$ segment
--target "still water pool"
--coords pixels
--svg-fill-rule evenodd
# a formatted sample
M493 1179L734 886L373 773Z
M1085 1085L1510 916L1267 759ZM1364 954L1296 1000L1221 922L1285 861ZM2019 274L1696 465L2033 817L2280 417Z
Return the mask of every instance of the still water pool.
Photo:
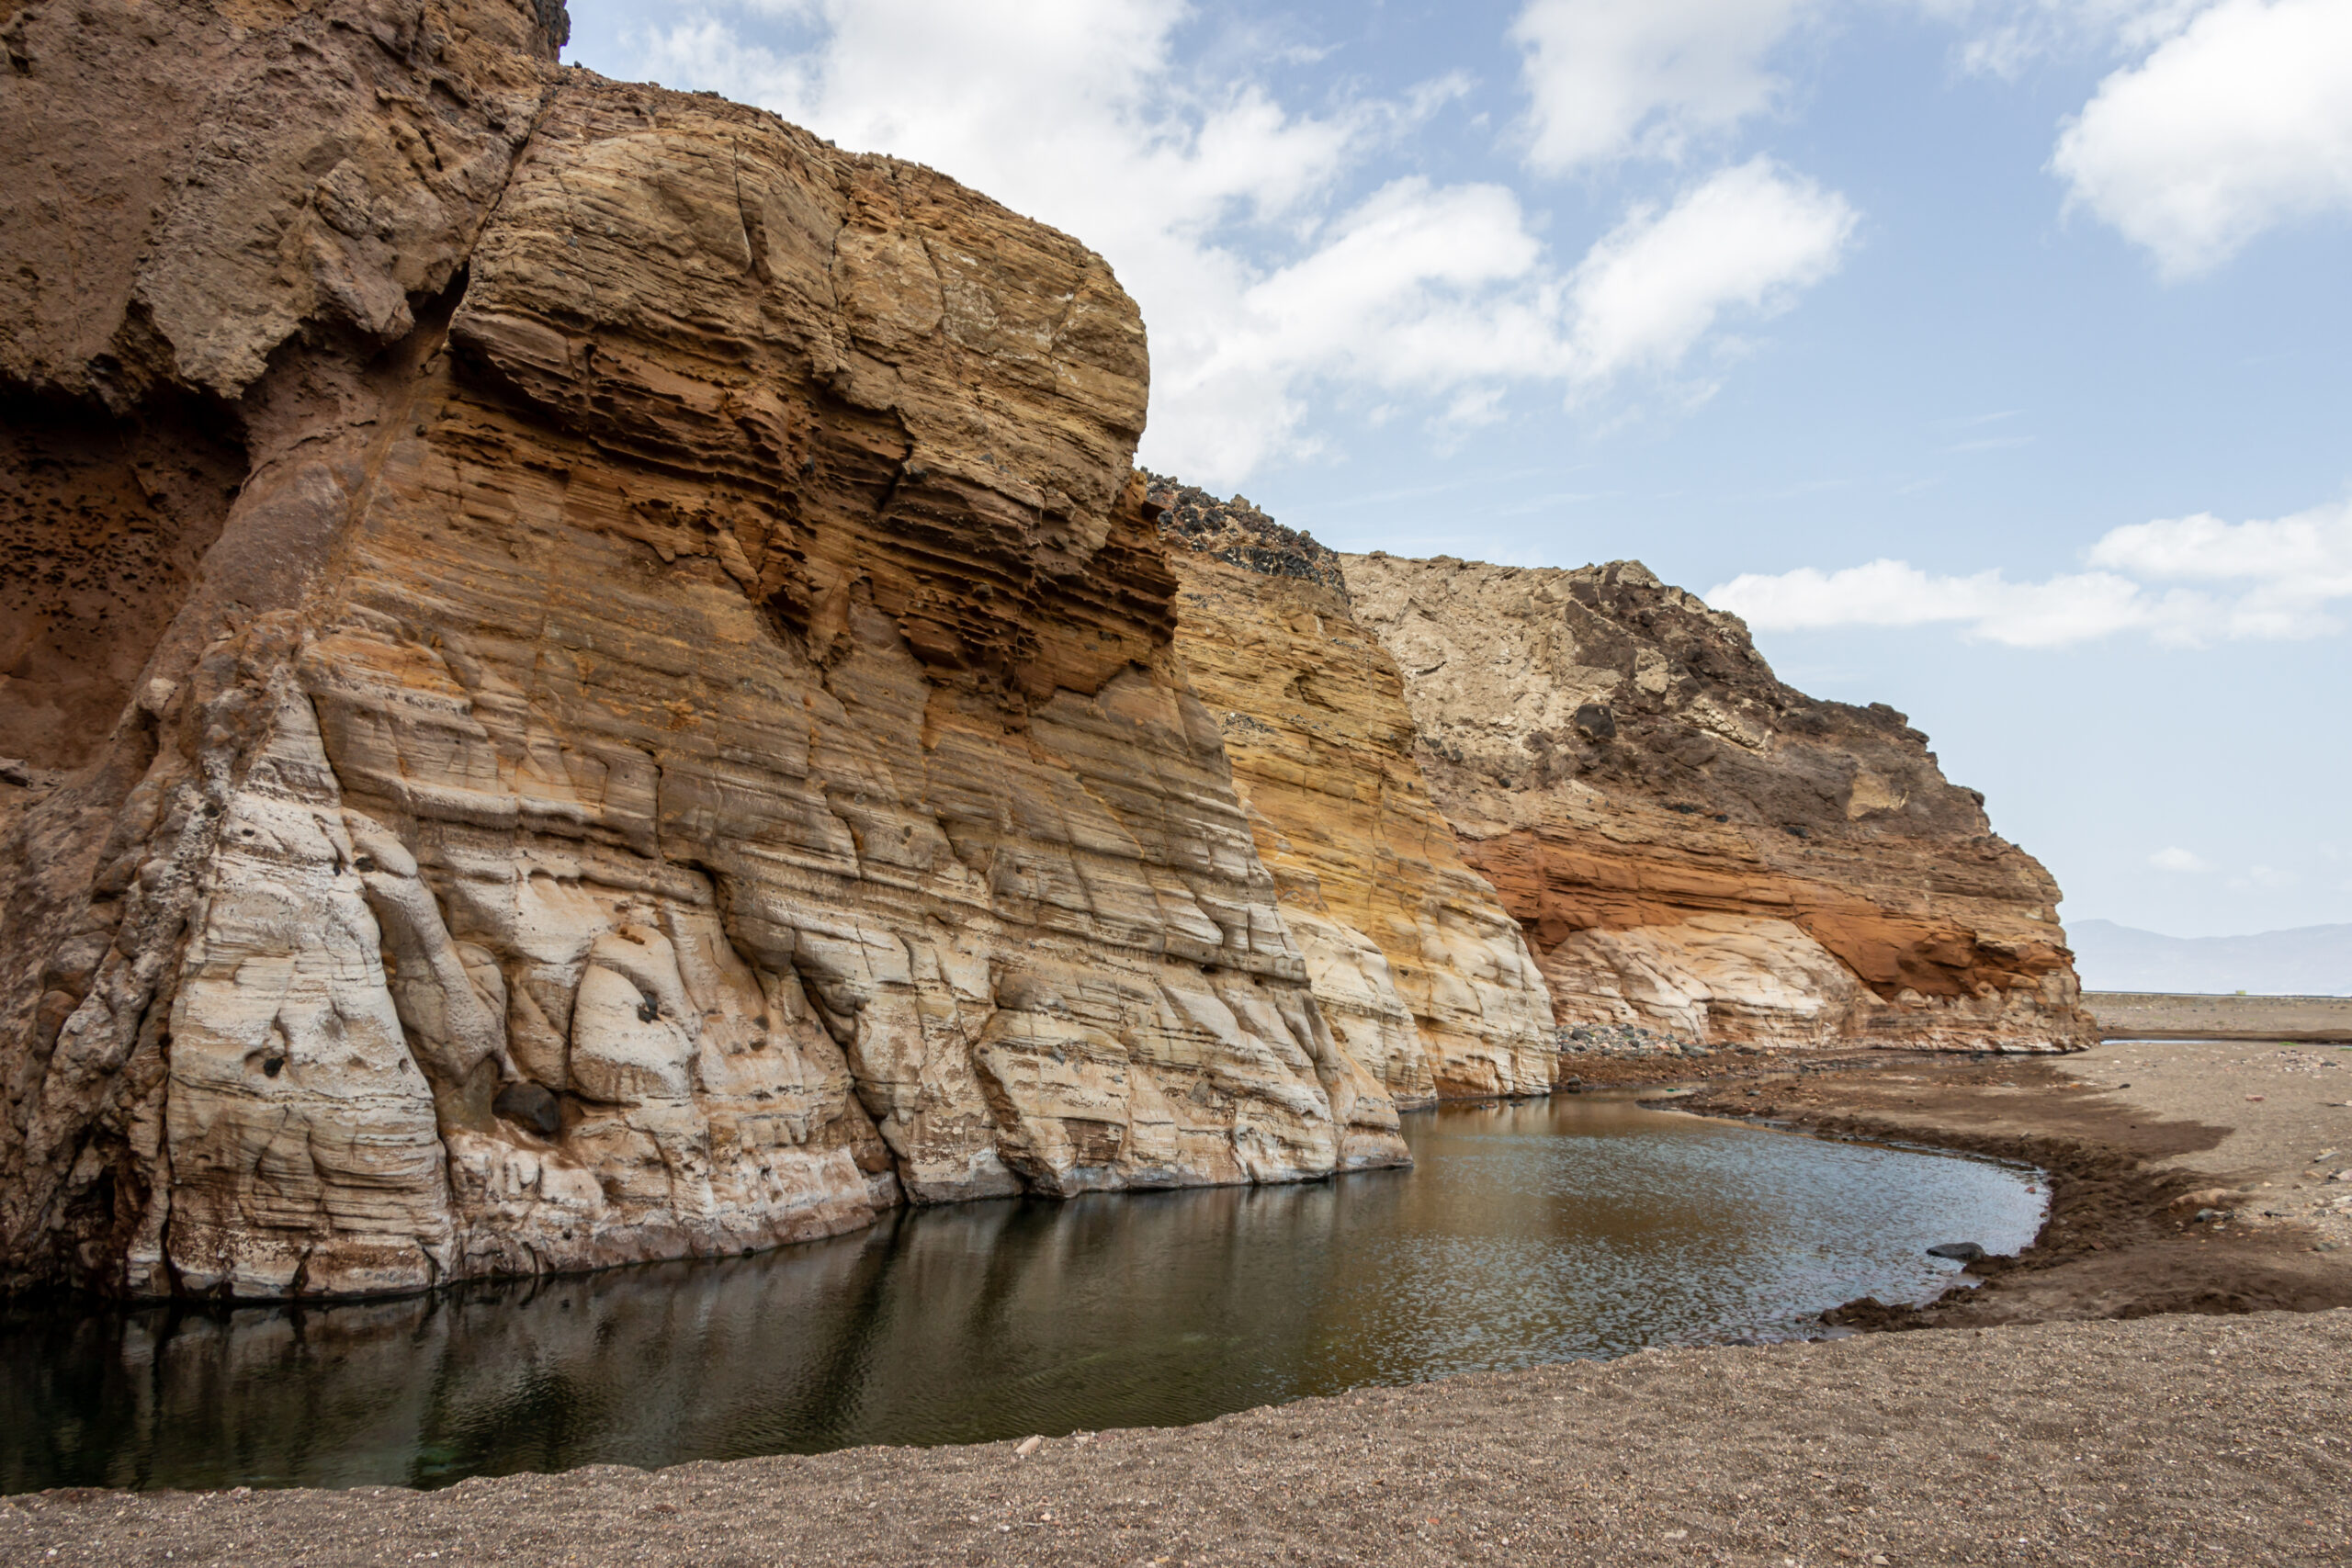
M1820 1310L1858 1296L1925 1301L1951 1281L1925 1247L1962 1239L2007 1253L2030 1242L2043 1213L2033 1173L1977 1161L1825 1141L1583 1097L1408 1115L1416 1168L1296 1187L976 1203L908 1213L868 1232L745 1259L657 1266L393 1302L303 1310L24 1312L0 1316L0 1487L444 1484L466 1476L612 1462L644 1466L875 1443L931 1444L1193 1420L1275 1400L1697 1340L1801 1334Z

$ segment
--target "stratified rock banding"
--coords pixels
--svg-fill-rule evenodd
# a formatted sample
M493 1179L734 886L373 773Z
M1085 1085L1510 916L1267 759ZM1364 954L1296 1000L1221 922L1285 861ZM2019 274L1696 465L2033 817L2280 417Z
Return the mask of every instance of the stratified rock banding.
M1394 661L1353 617L1338 556L1306 536L1283 527L1239 499L1221 503L1193 488L1148 475L1179 582L1177 647L1193 687L1216 718L1264 860L1280 887L1283 916L1304 951L1317 1003L1348 1048L1405 1105L1443 1096L1543 1093L1553 1085L1555 1049L1551 1002L1520 929L1485 879L1464 863L1415 758L1415 731Z
M1406 1161L1397 1104L1548 1089L1567 1025L1601 1021L1713 1040L2063 1043L2086 1035L2041 868L1987 833L1897 717L1813 704L1770 681L1736 626L1629 568L1544 574L1337 557L1254 512L1133 471L1148 378L1142 321L1097 255L928 170L841 151L763 112L558 67L555 0L319 0L289 8L28 0L0 20L0 143L41 149L0 181L0 1282L262 1298L401 1292L464 1277L729 1252L854 1229L899 1201L1305 1179Z
M1467 862L1489 878L1535 944L1563 1028L1623 1024L1694 1041L1807 1047L1846 1041L1937 1048L2068 1049L2095 1041L2055 912L2058 887L2036 860L1992 832L1979 794L1946 783L1923 737L1892 708L1816 702L1776 681L1740 623L1628 561L1564 571L1373 555L1342 558L1354 613L1398 662L1418 731L1418 754Z
M0 1217L11 1274L149 1292L341 1293L766 1245L853 1228L899 1200L1306 1178L1405 1158L1391 1097L1325 1024L1233 786L1216 726L1182 682L1170 645L1172 581L1130 468L1148 368L1138 312L1093 254L923 169L842 152L759 111L558 69L540 12L500 0L354 3L245 30L223 8L101 16L113 35L38 2L10 18L12 130L107 98L150 139L126 174L94 130L41 172L11 210L11 317L0 372L33 417L13 426L8 482L53 496L13 523L9 547L80 591L12 601L6 732L44 773L5 802L10 886L0 941L9 1116L0 1146ZM109 271L49 283L74 226L100 228ZM164 536L150 557L74 555L108 527ZM120 577L111 644L57 630L107 607L106 570Z

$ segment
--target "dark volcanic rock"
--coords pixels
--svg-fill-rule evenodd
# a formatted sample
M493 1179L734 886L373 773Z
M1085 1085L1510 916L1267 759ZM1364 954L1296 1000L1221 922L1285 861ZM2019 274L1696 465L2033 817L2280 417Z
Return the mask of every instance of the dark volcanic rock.
M1158 523L1162 537L1172 545L1235 565L1260 575L1301 579L1335 591L1344 604L1347 589L1339 557L1306 533L1280 525L1239 494L1223 502L1199 488L1144 470L1149 502L1161 509Z

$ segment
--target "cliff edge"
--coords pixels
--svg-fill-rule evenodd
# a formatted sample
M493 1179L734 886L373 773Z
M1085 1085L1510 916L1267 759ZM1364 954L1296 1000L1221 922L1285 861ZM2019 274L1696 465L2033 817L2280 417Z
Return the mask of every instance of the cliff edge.
M1302 947L1317 1001L1340 1038L1402 1106L1446 1097L1547 1093L1558 1058L1552 1004L1521 931L1486 879L1465 863L1416 757L1417 732L1395 661L1354 615L1337 555L1237 497L1226 503L1160 476L1147 475L1178 584L1176 649L1193 685L1218 725L1261 859L1274 876L1285 921Z
M293 9L30 4L11 10L6 135L57 152L8 171L0 354L9 558L0 748L26 762L1 789L0 1249L12 1282L70 1281L143 1294L334 1295L771 1245L857 1227L899 1201L1299 1179L1405 1159L1392 1098L1324 1022L1208 716L1171 649L1175 589L1130 465L1148 380L1138 311L1091 251L920 167L840 151L760 111L556 66L557 10L517 0L331 0Z
M2039 862L1991 831L1980 795L1945 781L1924 736L1894 709L1815 701L1777 681L1740 623L1629 561L1563 571L1372 555L1341 558L1354 612L1398 663L1417 729L1417 753L1467 863L1489 878L1536 948L1561 1023L1574 1032L1628 1024L1692 1040L1809 1047L1848 1041L1943 1049L2065 1050L2096 1042L2056 914L2057 886Z
M1302 1179L1407 1161L1396 1108L1444 1095L1543 1093L1594 1029L1622 1039L2059 1047L2088 1037L2041 868L1996 838L1895 714L1815 704L1772 681L1737 626L1626 564L1567 574L1338 556L1250 508L1132 469L1149 381L1143 321L1098 255L925 168L842 151L762 111L560 67L553 0L26 1L0 19L0 140L44 151L0 177L0 1283L248 1298L381 1294L466 1278L731 1252L851 1230L901 1201Z

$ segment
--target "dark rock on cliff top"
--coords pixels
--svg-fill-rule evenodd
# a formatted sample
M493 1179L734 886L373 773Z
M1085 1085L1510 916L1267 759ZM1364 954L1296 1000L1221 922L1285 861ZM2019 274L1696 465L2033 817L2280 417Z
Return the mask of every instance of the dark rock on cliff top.
M1304 532L1280 525L1240 494L1223 502L1200 488L1144 469L1150 502L1161 509L1158 521L1162 537L1168 542L1265 576L1290 577L1318 583L1346 595L1346 587L1338 555Z
M1947 782L1924 735L1891 705L1818 702L1780 682L1738 622L1628 560L1566 570L1374 555L1338 557L1238 497L1227 502L1153 474L1162 539L1272 579L1344 574L1347 595L1317 612L1312 638L1267 604L1258 618L1292 626L1271 695L1226 701L1264 722L1295 706L1322 737L1345 707L1314 660L1370 667L1351 644L1372 640L1401 678L1415 790L1431 797L1467 866L1483 874L1533 945L1561 1024L1623 1026L1714 1043L1812 1046L1854 1040L1947 1048L2060 1049L2092 1039L2055 911L2058 889L2040 863L1991 831L1981 794ZM1261 769L1341 795L1345 770L1319 755ZM1214 638L1208 579L1180 563L1195 643ZM1204 681L1252 665L1188 643L1187 660ZM1291 836L1330 840L1337 807L1324 805ZM1250 743L1228 721L1238 778L1254 776Z

